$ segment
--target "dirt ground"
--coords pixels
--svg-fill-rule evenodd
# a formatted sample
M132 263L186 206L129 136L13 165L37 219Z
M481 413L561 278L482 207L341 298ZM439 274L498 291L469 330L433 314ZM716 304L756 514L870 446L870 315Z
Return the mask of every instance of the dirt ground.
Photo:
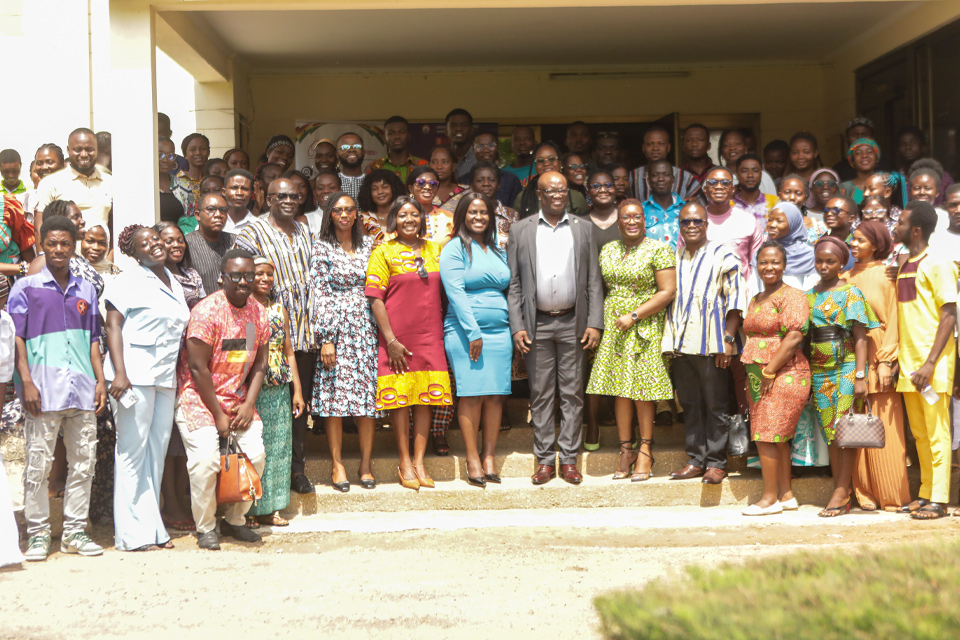
M0 638L34 639L137 638L387 638L410 639L555 637L585 639L599 637L591 598L609 590L639 586L650 580L673 574L688 564L716 564L807 549L857 549L960 535L960 517L922 524L905 519L866 526L795 526L780 524L713 529L572 528L558 529L517 527L445 531L423 530L368 534L348 532L267 535L261 546L224 542L220 553L199 550L192 535L177 537L175 550L124 554L110 549L99 559L54 554L45 562L0 572ZM108 544L111 531L94 529L94 538Z

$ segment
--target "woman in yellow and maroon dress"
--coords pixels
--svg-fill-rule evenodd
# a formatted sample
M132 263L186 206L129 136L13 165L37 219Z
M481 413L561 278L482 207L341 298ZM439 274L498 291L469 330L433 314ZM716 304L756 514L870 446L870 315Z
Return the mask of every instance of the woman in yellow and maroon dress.
M387 217L387 232L398 234L395 239L384 242L374 250L368 265L365 294L370 299L373 314L380 331L379 337L376 410L390 411L398 447L400 462L398 473L401 484L406 488L433 487L435 483L426 472L424 462L431 416L431 407L452 405L450 382L444 347L439 266L440 244L426 240L426 218L419 202L411 196L402 196L395 201ZM412 460L409 449L410 418L408 409L413 406L414 449Z

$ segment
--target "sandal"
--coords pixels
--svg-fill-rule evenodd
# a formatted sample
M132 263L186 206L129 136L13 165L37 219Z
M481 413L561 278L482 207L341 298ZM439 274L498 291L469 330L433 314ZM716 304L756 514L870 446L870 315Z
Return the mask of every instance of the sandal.
M446 435L441 435L439 436L434 436L434 442L433 449L435 454L439 457L446 457L451 454L451 450L446 440Z
M821 510L818 514L819 517L826 518L836 517L850 512L850 499L848 497L845 503L836 507L828 507Z
M928 503L910 515L912 518L920 520L930 520L942 518L947 515L944 509L939 503L933 502L928 502Z
M910 514L914 513L929 503L926 499L919 498L906 505L900 507L898 510L901 513L905 513Z
M653 455L642 450L642 446L646 443L651 451L654 443L653 439L648 439L640 438L640 447L636 451L638 455L638 459L641 454L649 458L651 466L651 470L645 473L641 472L635 473L630 477L631 482L640 482L648 480L649 478L653 476L652 467L655 462Z
M162 544L158 545L158 549L165 550L167 550L174 549L174 545L172 541L173 540L168 540L168 541Z
M289 525L289 521L281 517L278 513L268 515L258 516L257 521L261 524L272 526L277 526L281 527Z
M255 516L246 516L245 526L250 529L259 529L260 525Z
M617 470L611 480L620 480L628 478L635 467L639 457L639 453L635 451L632 446L633 444L632 440L619 441L620 451ZM631 453L634 457L628 462L626 471L622 471L622 463L625 453L628 457Z

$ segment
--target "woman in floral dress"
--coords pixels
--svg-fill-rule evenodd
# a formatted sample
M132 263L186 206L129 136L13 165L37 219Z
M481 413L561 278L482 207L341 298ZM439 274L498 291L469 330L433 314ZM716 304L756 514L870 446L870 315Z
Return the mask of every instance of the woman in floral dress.
M332 482L335 489L345 493L350 487L342 460L342 419L346 416L353 417L357 425L362 459L358 471L361 487L368 489L376 487L371 466L376 410L377 354L377 330L364 289L368 262L374 247L374 238L366 235L355 200L343 191L331 195L324 206L320 230L315 239L309 280L314 302L313 325L320 347L320 361L315 373L311 414L325 418L325 428L332 459Z
M262 387L256 401L256 409L262 420L265 461L261 480L263 495L247 513L247 525L255 529L261 524L284 527L289 523L277 513L289 504L291 476L293 418L300 415L305 409L290 334L290 320L281 302L269 298L275 282L275 266L266 258L258 257L254 259L256 274L253 298L265 307L270 331L268 346L268 365ZM293 387L291 396L290 383Z
M615 410L620 449L620 459L614 479L627 478L632 466L638 466L630 481L649 480L654 459L652 455L654 410L657 401L672 399L674 394L661 346L666 310L676 293L676 256L669 244L646 237L645 218L641 202L627 198L618 206L618 222L622 239L607 243L599 255L601 271L608 293L604 303L604 333L595 358L586 394L616 396ZM640 434L640 449L633 451L632 416L634 409L638 417Z

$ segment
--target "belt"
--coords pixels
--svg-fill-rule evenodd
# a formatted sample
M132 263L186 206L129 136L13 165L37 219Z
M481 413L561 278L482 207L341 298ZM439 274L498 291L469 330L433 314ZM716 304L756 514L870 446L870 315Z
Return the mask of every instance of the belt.
M567 309L552 311L546 311L538 309L537 310L538 313L552 317L561 317L571 313L576 309L573 307Z
M813 327L810 332L810 338L811 342L818 343L840 341L844 341L849 337L849 333L842 327L835 325L820 327Z

